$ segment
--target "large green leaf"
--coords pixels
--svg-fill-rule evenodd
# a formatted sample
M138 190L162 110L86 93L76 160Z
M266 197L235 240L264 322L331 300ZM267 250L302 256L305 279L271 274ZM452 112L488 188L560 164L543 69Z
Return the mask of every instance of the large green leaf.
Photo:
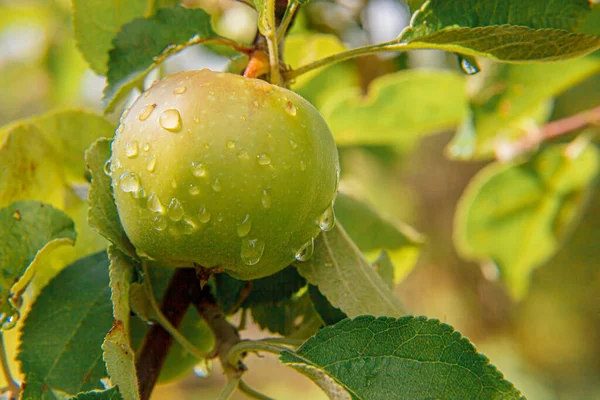
M9 301L11 289L20 279L23 285L15 292L21 292L30 280L35 270L37 262L42 254L64 244L73 244L76 237L75 227L72 220L65 213L46 204L35 201L20 201L12 204L8 207L0 209L0 259L0 324L13 317L15 311Z
M574 29L584 22L590 11L590 3L585 0L566 0L558 2L550 2L543 0L522 1L518 0L508 0L500 2L493 0L469 0L449 2L442 0L429 0L412 17L410 26L403 31L397 40L383 46L392 49L399 43L398 47L411 48L429 48L445 50L472 56L483 56L507 62L546 61L566 59L585 54L600 48L600 38L590 35L574 33Z
M135 365L135 354L131 344L130 333L130 285L133 278L135 266L123 253L111 245L108 250L110 262L110 268L109 272L114 321L113 326L106 336L102 345L104 361L111 381L118 386L124 397L129 400L139 400L140 396Z
M340 63L309 72L296 78L292 83L291 88L319 109L324 105L329 97L337 97L337 90L346 90L351 87L359 88L359 77L356 65L352 63ZM346 47L337 36L330 34L301 33L287 36L284 43L285 62L293 68L297 68L323 58L346 51Z
M464 77L456 73L440 71L428 71L406 70L376 78L370 85L366 97L357 87L339 91L322 105L321 111L339 145L395 145L403 147L409 147L425 134L455 127L467 116L468 102Z
M381 250L387 250L394 267L394 282L398 283L413 269L423 243L423 238L414 230L398 221L384 218L368 205L340 192L335 203L335 217L341 221L346 231L358 247L370 261L374 261L380 254Z
M399 300L383 281L372 266L365 260L362 254L346 233L338 222L332 230L323 233L317 238L313 256L306 262L296 263L299 273L311 284L317 286L320 292L325 295L332 305L340 309L346 314L351 317L369 313L379 316L381 315L398 316L405 314Z
M108 84L104 91L105 112L110 112L114 107L116 102L122 95L141 83L147 74L166 57L191 45L205 42L219 37L213 30L211 24L211 16L201 9L188 9L178 6L170 9L161 9L154 15L148 18L139 18L123 26L113 41L114 48L110 52L110 56L107 77Z
M89 200L90 204L88 214L89 225L108 240L115 244L118 248L131 257L136 257L136 252L125 233L119 219L118 213L112 193L111 179L105 172L105 166L110 157L111 151L110 146L111 140L103 138L95 142L85 153L85 159L92 177L91 187L89 193Z
M282 362L295 368L320 384L331 395L335 390L338 398L368 399L468 399L503 400L524 398L483 355L477 352L474 346L451 327L436 320L409 316L397 319L386 317L361 316L354 319L346 319L333 326L325 327L301 346L296 352L285 351L279 356Z
M112 137L114 126L102 117L83 110L64 110L45 114L39 117L13 123L0 131L0 206L9 204L17 200L40 200L62 209L66 208L65 189L70 189L70 183L85 183L85 166L83 160L83 152L95 140L100 137Z
M532 271L544 263L556 252L571 230L584 205L600 167L600 154L592 144L583 150L556 144L546 149L530 161L520 164L492 164L480 172L470 184L463 196L457 210L455 222L455 243L462 256L481 261L492 261L498 266L502 278L508 286L510 293L518 299L525 294Z
M100 380L107 376L100 347L106 333L112 327L112 319L108 270L109 264L106 252L99 252L74 263L62 271L42 291L34 303L23 324L21 340L18 356L25 379L25 390L21 398L28 399L32 398L49 399L54 398L50 389L60 390L72 394L95 389L103 389Z
M288 299L283 300L277 303L264 303L255 305L251 308L251 312L254 322L262 328L281 335L297 337L299 332L304 331L312 326L312 322L317 321L315 329L301 339L311 335L323 324L318 316L306 291L301 294L295 295Z
M141 16L149 16L153 9L153 0L72 0L74 35L79 49L94 71L102 76L107 73L108 53L112 46L112 41L123 24Z
M497 65L486 70L483 85L471 100L472 108L471 122L463 126L449 147L449 153L456 158L488 157L499 151L511 142L531 133L532 125L545 122L549 115L547 104L552 97L557 95L600 70L600 57L590 56L573 60L543 64L513 65ZM536 118L536 114L540 114L540 107L542 108L540 118Z

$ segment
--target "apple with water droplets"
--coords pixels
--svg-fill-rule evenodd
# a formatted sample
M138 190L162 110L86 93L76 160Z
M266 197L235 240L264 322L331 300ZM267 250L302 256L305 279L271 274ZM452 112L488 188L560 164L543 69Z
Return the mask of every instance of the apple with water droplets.
M139 97L122 118L113 142L109 168L118 212L126 233L141 255L152 258L167 266L180 267L200 265L206 268L220 267L238 279L254 279L270 275L284 268L296 259L302 261L311 257L314 240L321 231L330 229L334 223L333 206L339 181L338 153L331 133L318 111L308 102L292 91L263 81L226 73L202 70L177 72L156 83Z

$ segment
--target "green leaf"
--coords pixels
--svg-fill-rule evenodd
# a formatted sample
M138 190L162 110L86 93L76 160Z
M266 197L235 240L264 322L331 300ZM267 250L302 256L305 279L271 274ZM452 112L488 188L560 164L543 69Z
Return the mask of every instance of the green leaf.
M491 156L503 146L528 134L536 124L545 122L549 115L548 103L551 98L594 74L600 70L600 58L590 56L573 60L544 64L512 65L497 65L485 71L484 85L471 100L472 112L470 123L462 127L449 147L449 153L456 158L479 158ZM541 108L541 118L535 116L540 113Z
M20 201L0 210L0 270L0 323L9 323L13 317L16 323L15 311L9 300L11 289L19 294L25 289L35 271L36 265L42 254L65 244L74 244L76 236L75 227L72 220L65 213L46 204L35 201ZM14 286L19 280L18 289Z
M101 391L92 391L80 393L75 396L70 400L121 400L122 397L117 388L112 388L107 390Z
M267 329L272 332L286 336L292 336L297 337L299 332L313 326L314 319L318 322L316 328L321 326L322 322L317 316L308 294L305 290L303 293L292 296L292 298L275 303L266 303L258 304L251 308L252 318L262 329ZM314 331L308 335L313 335Z
M317 287L313 285L309 285L308 289L310 298L315 309L323 321L327 325L332 325L348 317L342 311L338 308L334 307L320 291Z
M394 266L394 282L399 283L414 267L423 243L423 237L418 233L408 226L398 221L384 218L368 205L341 192L336 199L334 210L337 218L343 225L345 230L362 252L366 253L366 257L374 261L379 257L381 250L387 250Z
M74 35L79 49L93 70L100 75L107 75L108 53L112 46L112 42L122 25L136 18L149 15L152 10L154 0L112 0L108 1L100 0L73 0L72 4L73 10L73 19Z
M114 132L114 125L101 116L81 110L65 110L46 114L40 117L31 119L30 122L37 127L54 150L54 157L58 158L65 171L65 176L69 182L81 183L86 182L86 168L83 155L86 149L97 139L103 137L112 137Z
M391 260L387 251L382 251L379 256L377 260L373 264L373 266L383 281L387 284L389 288L393 290L395 283L394 265Z
M50 389L60 390L71 394L102 388L100 380L107 376L102 358L101 345L105 335L112 325L112 319L108 270L109 264L106 252L102 251L77 261L59 273L40 293L24 321L18 356L26 385L21 398L51 398Z
M17 200L40 200L62 209L66 208L65 188L70 191L70 183L85 183L85 166L83 160L83 151L98 137L113 135L113 126L103 118L92 113L80 110L65 110L46 114L38 117L20 121L3 128L0 132L0 206L7 205Z
M124 397L129 400L138 400L140 396L135 364L135 354L131 346L130 331L130 315L131 311L129 303L130 286L134 272L134 266L123 253L111 245L108 250L110 262L110 268L109 272L114 321L113 326L106 336L102 345L104 359L109 376L114 384L118 386Z
M85 153L85 159L92 178L89 194L89 203L88 220L90 227L113 243L128 256L135 258L136 254L135 249L128 239L120 221L112 193L111 178L104 173L105 165L111 154L110 144L112 140L103 138L96 141Z
M424 135L457 126L467 115L468 101L464 76L451 72L406 70L376 78L370 85L367 94L363 95L358 87L336 92L336 96L329 97L320 110L339 145L393 145L408 148Z
M585 54L600 48L600 38L590 35L574 33L576 26L584 22L590 10L590 3L585 0L566 0L559 2L549 2L542 0L534 0L526 2L515 0L508 0L500 3L494 0L468 0L457 2L449 2L441 0L429 0L412 17L410 26L403 31L397 40L383 46L393 48L395 44L405 44L404 48L427 48L444 50L472 56L483 56L507 62L548 61L565 59Z
M298 272L311 284L317 286L320 292L325 295L330 302L351 317L367 313L371 313L375 315L394 315L398 316L406 314L399 300L389 288L381 279L373 267L369 264L338 222L331 231L324 232L317 238L313 256L307 262L297 263Z
M295 267L290 266L270 276L250 281L247 287L247 282L235 279L224 273L215 276L215 288L217 298L223 310L227 313L233 313L240 307L247 308L266 303L273 304L290 299L292 295L306 285L306 280L299 275ZM246 295L245 299L240 298ZM243 293L248 290L248 293Z
M346 90L351 87L359 88L359 77L356 65L352 63L340 63L309 72L296 78L290 88L313 104L316 108L321 109L329 97L337 96L337 91ZM284 44L285 61L291 68L295 69L315 61L347 50L345 46L337 36L330 34L301 33L286 37Z
M146 75L166 57L191 45L207 42L212 39L220 38L213 30L211 24L211 16L201 9L188 9L178 6L171 9L161 9L154 15L148 18L139 18L123 26L113 41L114 48L110 52L110 57L107 78L108 84L104 90L104 96L105 112L109 112L114 108L116 100L122 95L141 83Z
M301 346L296 352L286 351L281 353L280 360L314 379L318 377L321 381L327 377L350 394L353 399L470 399L525 399L482 354L477 352L474 346L451 327L436 320L409 316L398 318L362 316L353 319L346 319L333 326L325 327Z
M465 192L458 206L455 221L455 243L460 253L468 258L485 262L493 261L498 267L502 278L515 298L521 298L526 292L532 271L546 262L559 248L572 229L585 203L600 167L600 157L597 149L591 145L582 150L575 147L576 142L570 146L556 145L547 148L530 161L521 164L511 163L506 165L495 163L485 168L474 178Z

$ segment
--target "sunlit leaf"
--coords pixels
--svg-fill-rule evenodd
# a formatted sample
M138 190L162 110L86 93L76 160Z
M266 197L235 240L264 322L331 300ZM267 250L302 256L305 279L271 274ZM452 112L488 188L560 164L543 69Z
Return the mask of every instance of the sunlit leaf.
M407 70L377 78L370 84L368 94L362 95L357 87L337 92L336 96L329 97L322 107L321 111L339 145L393 145L408 148L425 134L455 127L467 116L468 102L464 77L456 73L440 71L427 71Z
M350 317L370 313L378 316L382 315L397 316L406 314L399 300L379 276L373 267L366 261L361 253L338 222L331 231L324 232L317 238L313 256L306 262L296 263L299 273L311 284L317 286L319 290L329 301L334 306L340 309Z
M583 151L556 144L546 149L530 161L520 164L493 164L482 170L470 184L458 206L455 222L455 243L462 256L485 262L492 261L499 267L501 277L506 283L511 294L520 299L526 292L532 271L552 257L572 230L577 217L581 212L600 168L600 156L597 149L590 145Z
M464 125L449 148L449 153L456 158L478 158L491 156L503 146L510 142L531 134L531 130L540 123L544 123L549 116L548 102L554 96L592 75L600 70L600 57L590 56L573 60L543 64L513 65L497 65L485 72L484 85L471 100L472 108L471 122Z
M362 252L372 261L379 257L381 250L387 250L391 261L394 266L393 274L395 283L399 283L412 269L416 262L423 242L423 237L409 226L397 221L382 217L370 206L350 196L340 193L335 202L335 211L336 217L343 225L345 230Z
M92 391L80 393L75 397L70 400L118 400L123 399L117 388L112 388L104 391Z
M482 354L477 352L474 346L451 327L436 320L409 316L400 318L361 316L354 319L346 319L333 326L325 327L301 346L296 352L288 351L281 352L280 359L284 364L289 365L318 382L328 378L335 383L334 390L342 388L350 395L332 398L373 399L422 399L426 398L447 399L525 399ZM321 387L328 392L332 387Z
M154 0L72 0L73 14L74 35L79 49L94 71L101 75L106 75L109 60L108 53L112 46L113 39L119 31L122 25L138 17L148 16L152 12Z

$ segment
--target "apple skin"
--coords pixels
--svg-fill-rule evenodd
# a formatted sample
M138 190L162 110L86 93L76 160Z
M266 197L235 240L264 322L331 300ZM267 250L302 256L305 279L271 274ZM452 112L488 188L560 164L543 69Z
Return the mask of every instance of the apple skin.
M307 259L311 253L311 242L320 232L333 227L332 205L336 197L339 180L339 159L333 137L321 115L311 104L293 92L263 81L226 73L201 70L179 72L157 82L136 100L122 117L113 142L110 169L115 201L124 230L139 252L167 266L179 267L197 264L207 268L220 267L237 279L257 279L277 272L297 259Z

